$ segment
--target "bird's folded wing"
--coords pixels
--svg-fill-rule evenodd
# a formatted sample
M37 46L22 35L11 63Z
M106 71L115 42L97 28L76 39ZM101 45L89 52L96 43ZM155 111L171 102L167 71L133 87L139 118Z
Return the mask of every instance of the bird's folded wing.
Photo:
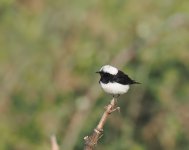
M119 70L116 76L114 76L114 81L116 82L124 85L133 84L137 83L137 82L133 80L127 75L121 71Z

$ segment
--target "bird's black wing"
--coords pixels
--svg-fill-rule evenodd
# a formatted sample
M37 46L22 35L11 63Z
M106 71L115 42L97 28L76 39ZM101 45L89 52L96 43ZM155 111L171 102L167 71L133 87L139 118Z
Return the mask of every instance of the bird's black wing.
M114 77L114 81L121 84L125 85L132 84L138 84L140 83L133 80L127 75L123 72L119 70L118 72Z

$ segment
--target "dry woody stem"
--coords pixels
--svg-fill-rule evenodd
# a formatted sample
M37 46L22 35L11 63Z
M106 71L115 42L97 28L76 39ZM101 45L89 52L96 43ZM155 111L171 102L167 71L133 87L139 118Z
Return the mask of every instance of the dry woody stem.
M51 137L51 150L59 150L59 145L57 143L56 137L57 136L53 135Z
M105 107L105 111L102 116L100 121L99 122L97 126L94 130L92 134L89 136L84 137L85 145L85 146L84 150L94 150L95 146L100 138L102 137L103 133L103 128L106 121L109 115L113 112L117 110L119 111L120 108L116 106L116 102L115 98L113 98L108 106Z

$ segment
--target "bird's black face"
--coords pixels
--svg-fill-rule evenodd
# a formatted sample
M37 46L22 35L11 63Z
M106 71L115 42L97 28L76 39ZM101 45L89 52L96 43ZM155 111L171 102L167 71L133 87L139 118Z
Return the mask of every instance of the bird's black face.
M101 82L106 83L111 82L113 78L113 75L110 74L106 72L100 71L99 71L95 73L99 73L101 77L100 80Z

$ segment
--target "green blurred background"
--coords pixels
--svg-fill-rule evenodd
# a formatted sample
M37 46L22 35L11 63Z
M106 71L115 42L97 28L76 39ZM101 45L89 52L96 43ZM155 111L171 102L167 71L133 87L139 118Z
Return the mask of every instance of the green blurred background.
M133 78L143 84L134 85L126 95L120 97L118 104L121 108L121 114L117 113L112 114L105 125L104 134L98 144L97 150L189 150L189 39L189 0L161 0L157 1L149 0L93 0L89 1L75 0L70 1L62 0L0 0L0 7L0 130L0 150L51 150L50 138L55 133L61 150L83 150L83 137L90 134L98 122L103 112L103 107L111 101L111 96L103 92L98 84L99 76L95 73L103 64L111 64L126 72Z

